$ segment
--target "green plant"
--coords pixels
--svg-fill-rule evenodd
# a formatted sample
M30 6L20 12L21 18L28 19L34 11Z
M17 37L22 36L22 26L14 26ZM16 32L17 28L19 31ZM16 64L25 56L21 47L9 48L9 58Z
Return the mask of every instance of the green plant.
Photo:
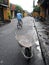
M37 12L40 13L40 7L36 5L37 6L34 6L33 12Z

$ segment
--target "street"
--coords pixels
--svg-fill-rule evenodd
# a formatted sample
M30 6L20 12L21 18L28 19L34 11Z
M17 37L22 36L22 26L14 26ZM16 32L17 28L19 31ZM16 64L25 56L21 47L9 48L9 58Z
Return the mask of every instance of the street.
M20 30L17 29L17 19L12 19L10 24L8 24L2 27L0 27L0 65L44 65L44 62L41 54L40 45L36 42L38 42L38 40L36 32L34 28L34 22L33 24L34 18L32 17L28 17L30 16L26 17L22 19L23 23L23 28ZM27 37L33 44L35 47L37 44L37 48L36 46L34 50L35 55L34 56L30 61L30 62L27 61L22 54L19 47L16 36L18 35L23 35ZM35 43L34 44L34 42L35 42Z

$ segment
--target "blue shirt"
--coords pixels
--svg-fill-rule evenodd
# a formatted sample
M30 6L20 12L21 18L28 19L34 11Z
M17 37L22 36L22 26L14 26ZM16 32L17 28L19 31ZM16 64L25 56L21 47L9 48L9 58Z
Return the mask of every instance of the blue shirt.
M22 14L21 13L17 13L17 19L20 20L22 19Z

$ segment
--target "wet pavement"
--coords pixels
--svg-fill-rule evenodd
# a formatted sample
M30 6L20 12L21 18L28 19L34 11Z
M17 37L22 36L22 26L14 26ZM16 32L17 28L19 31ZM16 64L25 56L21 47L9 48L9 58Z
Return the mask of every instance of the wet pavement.
M41 48L45 59L44 59L46 63L46 65L49 65L49 22L48 21L42 22L38 21L38 23L36 20L35 25L37 29L38 34L40 41Z
M17 29L17 19L13 19L10 24L6 25L5 26L0 28L0 65L44 65L43 59L41 53L40 47L37 36L36 32L34 28L34 25L33 20L35 20L31 17L26 17L24 18L23 19L23 28L20 30ZM22 35L26 36L27 39L30 40L35 47L34 50L34 55L30 61L27 61L22 54L19 46L17 40L16 36L18 35ZM35 42L35 43L34 44L34 42Z

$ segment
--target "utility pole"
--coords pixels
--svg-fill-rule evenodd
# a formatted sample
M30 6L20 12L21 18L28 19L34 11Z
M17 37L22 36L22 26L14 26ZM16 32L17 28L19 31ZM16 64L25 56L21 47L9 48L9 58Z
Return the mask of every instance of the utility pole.
M33 0L33 9L35 5L35 0Z

